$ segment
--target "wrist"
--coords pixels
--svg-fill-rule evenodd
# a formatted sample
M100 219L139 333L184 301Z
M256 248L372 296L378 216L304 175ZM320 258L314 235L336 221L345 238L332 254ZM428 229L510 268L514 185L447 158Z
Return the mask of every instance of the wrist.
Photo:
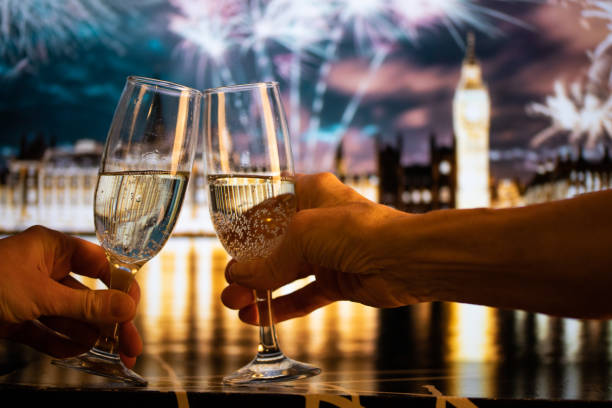
M479 264L480 257L478 244L484 237L476 236L470 219L483 221L492 211L488 209L471 209L469 210L444 210L434 211L424 214L411 214L398 211L388 218L384 226L381 226L382 233L389 237L387 241L387 254L391 262L388 267L388 272L408 290L415 297L421 301L433 301L437 300L452 301L465 301L462 291L468 285L476 289L480 283L479 277L482 269L489 266Z

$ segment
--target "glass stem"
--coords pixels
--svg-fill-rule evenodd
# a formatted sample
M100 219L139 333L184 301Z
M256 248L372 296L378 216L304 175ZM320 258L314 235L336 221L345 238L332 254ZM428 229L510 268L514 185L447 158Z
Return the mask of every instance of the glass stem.
M127 293L134 279L134 275L138 271L139 267L132 265L123 263L118 261L111 256L107 255L109 263L110 277L109 289L115 289ZM118 358L119 336L119 323L112 323L100 326L100 334L92 350L92 351L104 354L110 354Z
M269 290L262 291L256 290L255 292L258 315L259 319L260 343L258 347L258 354L262 357L273 357L270 355L277 355L281 353L278 343L272 312L271 301L271 291Z

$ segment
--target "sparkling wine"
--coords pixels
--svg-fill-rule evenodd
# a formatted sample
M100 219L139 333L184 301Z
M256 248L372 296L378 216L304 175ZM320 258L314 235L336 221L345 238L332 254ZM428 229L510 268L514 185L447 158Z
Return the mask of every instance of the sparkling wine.
M290 220L296 209L296 202L293 179L269 176L241 175L214 175L208 177L210 196L210 209L212 221L220 241L231 256L240 261L257 258L266 257L279 242L283 235Z
M189 177L188 173L173 173L162 171L126 171L101 173L98 179L95 196L94 213L96 233L101 244L112 257L121 262L134 265L140 265L155 256L169 238L180 211Z

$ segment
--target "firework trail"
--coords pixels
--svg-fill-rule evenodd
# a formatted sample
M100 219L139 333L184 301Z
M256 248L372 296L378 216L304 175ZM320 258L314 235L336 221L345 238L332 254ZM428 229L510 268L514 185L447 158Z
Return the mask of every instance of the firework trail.
M170 0L171 4L178 10L179 14L171 14L169 24L170 31L180 36L182 40L176 48L175 52L183 55L186 63L196 67L196 82L202 87L207 70L211 71L213 87L225 84L234 84L233 76L225 60L227 52L243 36L244 8L241 1L232 0L208 1L204 2L196 0Z
M458 30L470 26L489 35L499 35L501 30L491 21L503 21L526 28L531 28L520 20L499 11L480 5L474 0L339 0L335 3L338 8L338 24L325 51L325 60L320 68L312 106L312 114L307 132L308 140L307 147L312 156L317 143L316 134L320 124L320 116L323 106L323 98L327 88L327 79L338 44L344 33L342 29L349 28L353 35L353 41L357 49L368 54L371 58L365 79L361 82L345 108L335 137L338 141L351 123L361 102L378 71L392 50L393 45L405 40L416 43L421 29L443 26L460 46L465 47Z
M221 77L217 82L231 83L232 76L226 63L227 51L236 45L243 57L254 56L257 80L272 80L277 72L285 72L289 87L290 127L293 138L297 138L296 150L302 146L301 140L303 135L306 152L312 156L319 138L322 111L331 67L337 57L339 44L346 38L351 39L356 51L370 60L366 76L358 86L342 113L339 126L330 139L337 142L349 126L378 71L395 46L402 41L416 42L422 29L440 28L447 31L463 47L460 30L469 26L491 35L499 34L499 29L491 21L504 21L522 26L526 24L512 17L480 4L477 0L320 0L305 2L290 0L222 0L217 6L208 1L170 0L181 13L172 17L170 29L184 39L179 48L188 57L197 61L198 76L203 77L208 65L215 68ZM311 114L305 132L301 132L300 112L303 63L310 55L320 60L315 82L314 95L311 101ZM272 63L271 53L279 51L279 47L290 51L291 58L277 68ZM299 163L300 153L298 149L297 154Z
M69 55L80 47L100 42L118 51L123 51L119 37L122 17L127 14L133 14L130 2L117 0L29 0L0 0L0 58L4 60L3 65L12 67L3 70L5 75L18 75L25 67L48 61L51 56L62 55ZM147 6L156 1L144 0L137 4Z
M527 106L528 114L548 117L551 121L550 125L534 136L531 142L531 147L537 147L554 136L562 132L568 133L568 143L573 144L578 144L586 138L586 147L590 149L595 147L598 141L612 138L612 3L607 1L587 0L579 3L584 8L582 14L586 18L596 18L608 20L607 28L611 31L589 56L592 62L586 77L582 81L572 83L568 90L562 82L556 81L554 87L555 91L554 95L548 96L543 103L532 103Z
M610 51L612 48L612 2L606 1L590 1L588 6L596 8L588 8L583 11L583 16L587 18L591 18L607 20L607 27L609 31L607 36L595 49L592 56L594 61L589 73L589 77L596 82L600 82L604 80L607 72L607 80L609 85L612 85L612 54Z
M317 141L316 134L320 127L321 114L328 85L328 78L340 42L346 29L352 29L354 43L362 53L374 49L375 45L384 43L383 39L393 38L393 30L386 17L389 11L387 0L338 0L332 3L337 9L332 18L336 20L324 51L324 58L319 70L311 110L311 115L306 133L307 143L306 148L312 158ZM356 105L354 101L362 97L354 98L347 106L352 106ZM367 86L360 86L361 95L367 90ZM349 118L343 113L343 122L347 122ZM371 66L370 73L377 67ZM381 60L380 56L374 60Z
M292 137L297 138L297 142L294 147L298 156L300 144L300 91L303 53L320 53L317 45L326 38L329 30L329 16L334 10L327 0L320 0L305 2L290 0L272 0L265 2L261 0L253 0L249 12L247 26L248 34L243 44L243 52L253 51L260 77L256 80L268 81L274 79L274 70L268 52L268 46L278 45L290 51L291 56L287 78L289 83L289 103L290 107L289 122Z

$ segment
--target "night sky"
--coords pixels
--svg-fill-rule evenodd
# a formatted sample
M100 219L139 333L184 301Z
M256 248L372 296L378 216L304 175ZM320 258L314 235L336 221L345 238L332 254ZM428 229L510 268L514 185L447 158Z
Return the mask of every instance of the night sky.
M208 71L202 71L177 48L182 39L169 29L172 16L181 13L169 3L154 2L133 12L117 14L113 29L98 36L90 34L76 45L51 47L44 58L29 59L0 50L0 124L0 154L15 153L23 134L32 135L41 132L61 145L74 143L77 139L90 138L103 142L126 76L131 75L151 76L199 88L214 86L215 66L209 65ZM519 19L523 24L519 25L489 17L489 21L499 29L501 35L492 35L476 30L476 55L481 64L492 102L491 147L498 155L491 165L494 177L525 176L533 171L533 160L528 161L529 142L538 131L547 126L548 119L528 116L524 107L530 102L541 101L552 92L554 80L561 79L567 83L579 79L589 67L588 50L592 50L608 34L605 25L595 19L583 20L577 7L491 0L480 4ZM415 39L397 41L373 79L344 137L349 169L355 173L374 170L373 135L379 133L391 141L399 131L405 134L404 163L428 161L428 134L433 131L437 134L441 143L450 143L452 135L452 99L464 52L443 25L433 24L427 29L421 29ZM371 55L355 46L354 37L347 31L336 54L329 77L321 121L319 152L324 159L318 163L317 171L330 168L336 138L325 136L339 121L350 98L367 75ZM315 52L303 54L300 117L303 125L308 123L314 86L323 57ZM264 79L255 66L253 53L233 50L225 58L236 82L252 82ZM278 44L270 44L267 51L275 65L274 79L279 80L288 111L289 87L287 69L284 62L291 58L287 49ZM298 170L308 169L309 156L304 156L297 165ZM544 146L550 148L565 142L558 136Z

